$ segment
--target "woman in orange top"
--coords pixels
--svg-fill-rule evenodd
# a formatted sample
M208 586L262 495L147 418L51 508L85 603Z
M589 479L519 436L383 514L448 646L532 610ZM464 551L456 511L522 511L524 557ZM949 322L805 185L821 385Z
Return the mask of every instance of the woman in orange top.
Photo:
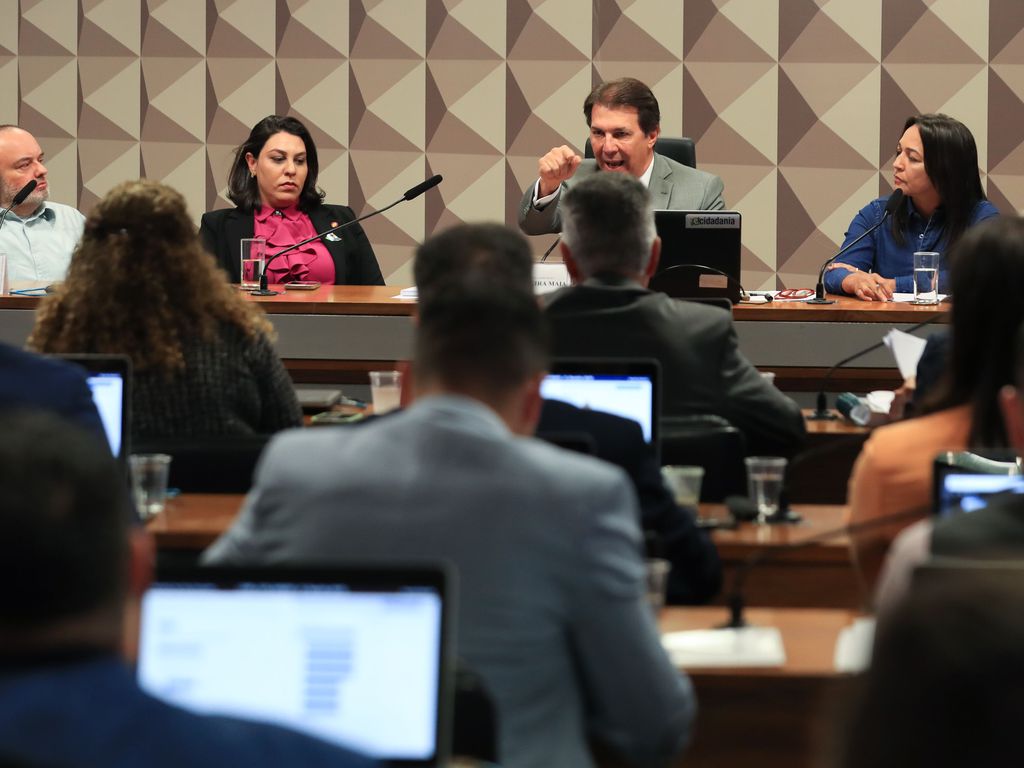
M951 352L947 368L934 393L924 404L923 416L876 429L865 444L855 464L848 489L852 523L906 513L905 517L858 537L857 553L863 570L872 587L885 549L898 531L931 511L933 461L939 452L1006 447L1008 443L998 406L998 390L1013 381L1012 354L1013 338L1024 317L1024 220L1016 217L1000 217L984 222L969 230L950 252L952 294L955 298L951 313Z

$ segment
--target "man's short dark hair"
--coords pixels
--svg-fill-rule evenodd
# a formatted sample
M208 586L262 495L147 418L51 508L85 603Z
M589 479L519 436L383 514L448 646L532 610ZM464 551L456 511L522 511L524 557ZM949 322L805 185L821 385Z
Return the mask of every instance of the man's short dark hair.
M502 397L547 368L548 359L548 334L545 319L533 295L495 285L472 285L449 283L443 294L421 306L416 339L416 374L419 381L435 381L449 391L474 395L493 401Z
M635 78L626 77L598 84L586 99L583 109L588 127L591 125L593 107L596 103L608 109L633 108L637 110L639 125L644 134L649 134L660 127L660 108L656 98L648 86Z
M445 286L450 283L492 285L533 295L532 269L533 263L530 246L522 234L497 223L458 224L426 240L417 250L413 269L420 307L443 294Z
M562 238L584 275L588 277L599 274L639 274L647 267L656 234L650 196L643 184L630 174L606 172L591 175L565 192L560 207L562 222Z
M118 607L124 596L129 511L123 478L108 450L103 450L96 436L47 412L28 410L3 412L4 437L0 442L0 538L5 544L0 566L0 634L40 629L65 619L87 615L99 609Z

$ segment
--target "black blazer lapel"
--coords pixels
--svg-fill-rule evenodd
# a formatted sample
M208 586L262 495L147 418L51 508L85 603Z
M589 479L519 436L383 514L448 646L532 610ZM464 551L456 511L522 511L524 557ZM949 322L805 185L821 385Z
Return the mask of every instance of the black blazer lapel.
M353 235L347 230L335 233L335 237L324 237L319 240L326 246L334 262L335 268L335 284L345 284L347 280L348 250L346 245L347 239ZM316 233L320 233L350 220L348 216L344 216L332 206L320 205L308 215Z

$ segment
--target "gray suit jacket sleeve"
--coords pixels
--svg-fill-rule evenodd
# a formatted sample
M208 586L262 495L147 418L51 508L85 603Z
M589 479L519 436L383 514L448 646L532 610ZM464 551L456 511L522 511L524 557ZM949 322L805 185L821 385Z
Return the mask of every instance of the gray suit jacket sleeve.
M646 590L635 497L627 482L604 482L586 492L589 508L579 512L591 521L578 548L582 559L571 639L578 658L584 690L588 692L589 725L593 736L633 765L663 765L687 745L696 707L691 681L672 667L661 645L654 617L646 601Z
M653 208L679 210L721 210L725 208L723 181L718 176L682 165L661 155L655 154L649 189L651 194ZM585 159L572 178L562 184L558 197L540 211L533 206L534 183L528 187L521 200L518 212L518 223L523 232L530 235L557 233L561 231L561 222L559 208L562 193L581 180L599 171L595 159Z

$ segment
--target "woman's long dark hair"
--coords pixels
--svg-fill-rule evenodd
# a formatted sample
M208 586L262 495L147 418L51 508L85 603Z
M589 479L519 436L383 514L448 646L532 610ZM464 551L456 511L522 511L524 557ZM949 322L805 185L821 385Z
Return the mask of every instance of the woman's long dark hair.
M301 121L291 116L269 115L254 125L246 141L237 148L228 178L228 197L240 209L250 212L260 208L261 202L257 181L250 172L246 158L248 152L257 158L267 140L276 133L284 132L298 137L305 143L307 175L299 197L298 208L307 214L323 203L324 192L316 187L319 168L316 146L309 131Z
M975 447L1006 447L1007 439L998 403L998 392L1004 385L1014 383L1013 353L1017 330L1024 320L1024 303L1018 299L1024 295L1024 218L1006 216L987 220L970 229L950 252L950 284L954 300L952 309L951 350L945 373L938 385L934 396L926 402L924 410L929 412L966 404L971 405L972 419L969 445Z
M972 213L977 203L987 199L983 190L979 174L977 149L973 135L964 124L944 114L924 114L907 118L903 131L916 124L921 134L925 170L940 198L944 213L943 236L945 243L943 250L948 250L961 238L969 225ZM891 231L898 244L903 244L909 215L906 205L899 207L891 218Z

